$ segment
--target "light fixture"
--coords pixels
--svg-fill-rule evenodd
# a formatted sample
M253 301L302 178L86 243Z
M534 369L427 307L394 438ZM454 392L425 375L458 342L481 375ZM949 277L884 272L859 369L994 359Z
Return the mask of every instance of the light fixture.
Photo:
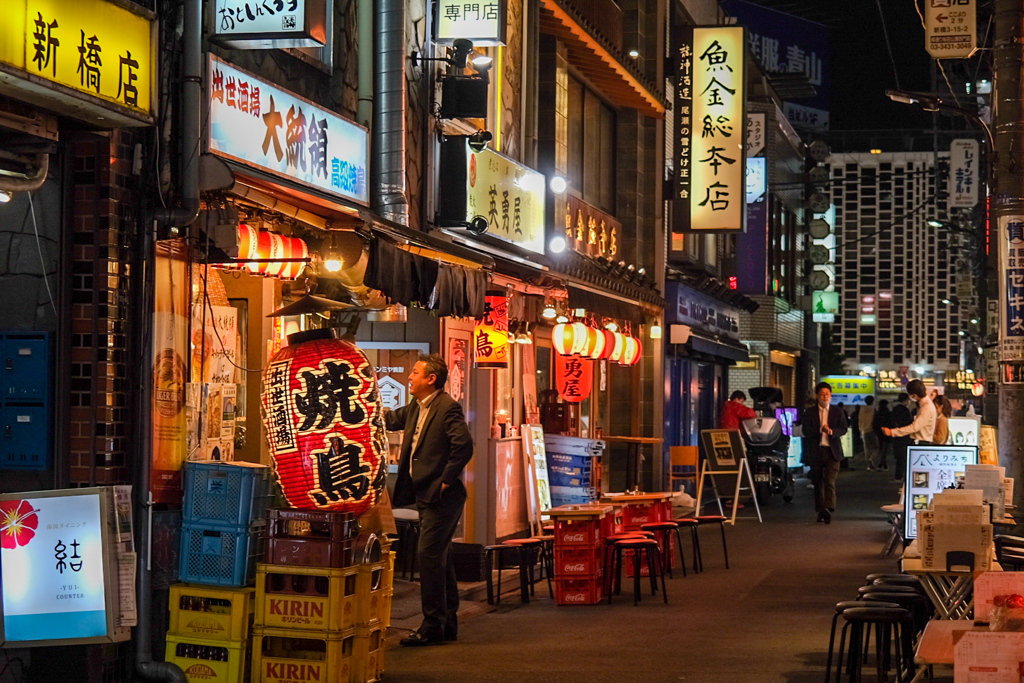
M940 300L942 304L948 305L952 304L952 301L951 300L947 298L944 298Z
M917 374L922 375L926 372L923 366L916 366L914 369Z
M325 269L331 273L340 271L343 265L341 258L335 244L334 236L332 234L325 243L324 250L322 256Z
M8 203L12 198L12 194L8 192L4 191L0 191L0 203Z
M493 138L493 134L486 130L479 130L468 137L468 144L473 151L478 153L482 152L487 148L488 144Z
M490 70L493 65L493 60L489 55L478 54L471 59L470 62L473 67L477 72L482 74Z
M977 324L979 323L979 319L977 318L973 318L969 321L973 324Z
M561 324L565 324L569 322L569 318L567 316L563 314L559 314L555 319L557 323Z
M554 175L549 182L549 187L552 192L557 195L563 194L567 188L567 181L562 175Z
M926 224L930 227L935 228L939 228L943 227L944 223L936 219L927 219Z
M605 326L605 330L606 329L614 333L614 332L618 332L618 326L613 320L612 322L608 322Z
M547 302L544 308L541 313L542 317L549 320L554 319L557 315L556 310L551 302Z
M967 334L962 330L961 329L958 333L959 336L964 336Z
M880 155L882 152L882 150L878 148L873 148L869 150L871 154L876 155Z
M635 48L629 50L628 54L631 58L635 58L639 57L639 51Z
M467 39L461 38L453 41L450 55L448 60L451 65L457 69L464 69L467 65L469 55L473 50L473 42Z
M524 345L533 343L529 330L529 322L523 321L521 324L519 331L515 338L515 343Z
M549 248L550 252L556 254L561 253L565 250L566 246L566 242L564 237L560 236L555 236L550 240L549 244Z
M866 364L863 368L863 372L866 374L870 374L872 371L872 366Z
M663 330L660 324L656 323L651 325L649 332L651 340L661 339L663 334Z

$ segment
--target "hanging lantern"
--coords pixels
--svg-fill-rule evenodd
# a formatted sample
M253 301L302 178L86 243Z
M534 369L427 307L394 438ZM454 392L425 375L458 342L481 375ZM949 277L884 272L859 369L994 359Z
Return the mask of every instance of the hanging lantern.
M255 252L258 236L258 231L248 224L240 223L238 227L238 259L255 258ZM231 268L242 269L249 264L234 264Z
M308 246L302 238L286 238L291 241L291 245L290 258L297 259L305 259L309 257ZM296 261L285 265L287 266L282 274L283 278L293 280L299 276L303 268L306 264L300 261Z
M474 333L474 364L477 369L503 369L508 367L509 345L508 331L507 300L504 292L493 291L486 294L484 316L476 322Z
M566 402L577 403L586 399L591 392L593 384L593 361L589 359L564 355L555 355L555 382L558 393Z
M264 374L261 398L263 417L275 470L288 505L299 509L344 511L359 515L376 503L385 483L388 443L383 417L383 406L373 365L353 342L336 338L332 329L316 329L289 335L288 344L271 359Z
M271 234L267 231L257 231L256 240L252 243L248 257L251 258L264 260L270 258L271 248ZM266 267L266 263L253 261L245 264L245 268L252 274L260 274L262 270Z
M594 358L598 360L608 360L613 353L615 345L615 333L612 332L606 329L599 329L598 331L603 338L602 347L599 355Z
M580 355L585 349L587 342L587 327L582 323L559 323L552 329L552 344L558 354L565 355Z
M631 366L637 363L642 355L642 344L639 339L628 335L624 340L624 348L618 363L624 365Z
M612 332L614 340L611 354L608 356L608 360L615 362L620 362L625 346L625 335L618 332Z
M604 350L605 344L605 338L601 330L591 327L587 327L587 343L581 355L587 358L594 359L599 359Z
M271 262L261 264L260 272L266 275L273 277L279 276L286 264L278 261L272 261L278 259L287 258L288 256L285 251L285 238L283 236L273 233L269 233L270 237L270 250L267 258L272 260Z

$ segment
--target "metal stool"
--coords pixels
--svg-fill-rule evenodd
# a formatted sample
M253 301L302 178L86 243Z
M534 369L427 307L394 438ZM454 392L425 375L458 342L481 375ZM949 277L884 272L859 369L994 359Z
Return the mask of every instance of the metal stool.
M661 535L661 541L662 553L666 569L670 578L673 578L672 569L672 557L671 548L672 532L675 532L681 560L681 567L685 578L687 576L685 560L683 554L682 543L680 531L680 525L673 521L668 521L664 522L650 523L641 525L641 530L653 532Z
M514 554L515 562L519 569L520 581L520 592L522 604L529 603L533 585L533 565L536 561L536 553L542 550L542 542L538 540L532 543L528 542L534 539L515 539L523 542L517 543L506 543L484 547L487 596L487 604L500 604L501 596L501 571L506 559L506 553ZM498 575L497 592L493 591L493 571L496 567Z
M908 640L906 629L911 628L913 618L909 611L901 608L879 607L849 607L840 613L845 621L841 634L839 649L836 661L836 683L842 680L845 646L848 641L850 649L848 664L849 681L852 683L861 681L861 667L864 643L864 629L874 625L876 631L876 672L878 681L888 681L887 674L890 643L895 647L897 683L902 683L904 667L913 655L906 651ZM831 680L831 668L827 674L827 682Z
M667 604L667 597L664 570L661 559L660 549L656 540L649 538L623 538L612 542L611 547L611 573L606 569L606 578L608 589L614 588L617 595L621 589L622 553L626 550L633 550L634 607L639 603L641 590L640 586L642 569L641 552L646 551L647 562L653 596L657 591L657 577L661 576L663 599ZM608 601L610 605L612 598L612 590L608 591Z
M830 676L835 638L836 625L839 618L843 611L850 608L862 607L866 604L862 601L852 600L838 602L835 607L835 611L831 623L829 644L826 668L826 683L828 683ZM900 604L889 602L872 602L871 607L877 607L900 608Z
M673 520L680 529L686 528L690 530L691 542L693 558L693 569L696 574L702 571L702 558L698 530L699 524L698 520L692 517L681 517Z
M396 565L401 567L403 579L413 580L416 574L418 554L417 550L420 527L419 514L417 510L406 508L395 508L393 512L399 537L396 547Z

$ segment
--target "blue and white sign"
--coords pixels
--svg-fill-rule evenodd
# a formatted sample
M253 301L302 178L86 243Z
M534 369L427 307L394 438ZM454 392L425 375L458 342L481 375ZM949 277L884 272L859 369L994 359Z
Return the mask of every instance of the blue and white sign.
M971 139L956 139L951 142L950 149L950 165L948 183L949 198L948 203L948 208L972 208L978 203L979 173L980 169L979 144L977 140Z
M6 642L91 638L108 635L105 588L103 532L100 493L5 500L0 505L0 531L3 541L0 551L0 575L2 579L3 635Z
M368 187L367 176L369 152L368 134L366 129L298 96L237 68L211 55L208 78L209 116L209 149L212 153L337 196L368 205Z
M828 29L823 25L741 0L723 0L720 5L730 15L736 18L738 23L746 28L750 53L768 74L787 73L803 73L816 91L816 96L796 103L786 102L784 106L786 117L793 126L822 130L828 130L831 99L831 52Z

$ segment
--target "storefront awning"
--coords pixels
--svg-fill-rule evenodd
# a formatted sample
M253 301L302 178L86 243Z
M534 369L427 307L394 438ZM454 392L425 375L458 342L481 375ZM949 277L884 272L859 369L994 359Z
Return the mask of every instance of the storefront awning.
M736 362L746 362L750 360L747 347L740 343L714 339L697 334L691 333L690 337L685 346L696 352L715 356Z
M561 4L556 0L541 0L540 27L543 33L556 36L566 45L569 62L617 106L636 109L646 116L661 118L664 114L666 107L656 88L634 69L627 67L628 59L605 40L600 39L582 26L586 22L572 9Z
M607 296L585 289L569 285L567 289L569 306L573 308L582 308L591 313L601 316L639 324L643 322L643 312L638 303L626 301L612 296Z

